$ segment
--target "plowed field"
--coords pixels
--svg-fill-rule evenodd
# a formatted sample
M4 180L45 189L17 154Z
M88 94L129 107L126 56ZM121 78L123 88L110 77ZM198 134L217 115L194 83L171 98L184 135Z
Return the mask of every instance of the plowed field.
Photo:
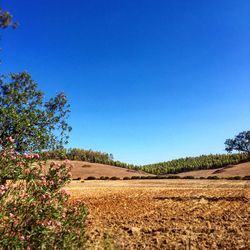
M87 249L250 249L250 181L198 180L132 180L130 181L98 181L72 182L68 187L73 197L84 201L89 210L87 225Z

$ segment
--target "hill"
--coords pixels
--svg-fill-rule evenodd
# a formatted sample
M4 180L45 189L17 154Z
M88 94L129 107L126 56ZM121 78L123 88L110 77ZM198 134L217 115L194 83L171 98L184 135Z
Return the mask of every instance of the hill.
M242 163L235 165L228 165L228 166L216 169L202 170L191 171L179 173L178 176L184 177L185 176L204 177L213 176L224 177L241 176L245 176L250 175L250 162L245 162L247 163Z
M81 179L85 179L90 176L95 176L93 177L99 178L103 176L108 177L120 177L118 178L137 176L147 176L151 175L143 171L124 168L105 164L96 163L92 163L84 161L69 161L69 164L73 166L71 171L73 179L80 177ZM60 163L63 161L56 161L54 162Z
M249 155L246 153L240 153L236 154L217 154L203 155L195 157L191 157L181 158L165 162L161 162L142 166L143 171L158 175L176 174L183 173L188 171L192 171L205 170L222 168L226 167L230 165L234 165L250 161L249 160Z

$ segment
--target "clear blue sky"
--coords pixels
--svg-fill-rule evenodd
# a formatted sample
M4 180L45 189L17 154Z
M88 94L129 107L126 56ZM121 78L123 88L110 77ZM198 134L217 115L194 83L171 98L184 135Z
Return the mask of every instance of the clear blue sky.
M116 159L126 162L140 164L158 162L180 157L214 153L224 153L224 139L232 137L240 131L250 129L250 0L212 0L208 1L194 0L111 0L107 1L95 0L88 1L76 0L69 1L63 0L6 0L1 2L2 7L9 10L20 23L18 30L1 31L1 46L3 50L0 55L3 63L0 67L0 73L28 70L48 97L63 90L68 97L71 107L70 123L73 127L69 146L103 151L113 153Z

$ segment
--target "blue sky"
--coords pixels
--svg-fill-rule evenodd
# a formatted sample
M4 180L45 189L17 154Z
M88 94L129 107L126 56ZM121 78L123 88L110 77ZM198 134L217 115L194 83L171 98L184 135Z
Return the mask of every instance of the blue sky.
M20 23L19 29L1 31L1 58L3 62L0 68L0 73L15 72L27 70L49 98L59 92L64 91L68 97L72 110L69 121L73 128L68 147L76 147L103 151L114 154L115 159L131 163L142 164L157 162L182 157L213 153L224 153L224 141L243 130L249 130L250 116L250 1L246 0L237 1L233 0L208 1L192 0L129 0L123 1L111 0L107 1L57 0L10 0L1 2L1 6L9 10Z

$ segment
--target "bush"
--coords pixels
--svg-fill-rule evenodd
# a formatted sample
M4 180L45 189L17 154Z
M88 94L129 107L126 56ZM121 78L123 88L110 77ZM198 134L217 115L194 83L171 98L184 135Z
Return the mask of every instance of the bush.
M141 179L148 179L148 176L141 176Z
M141 176L132 176L131 179L141 179Z
M241 180L243 178L240 176L234 176L230 177L226 178L226 179L231 180Z
M95 180L98 179L94 176L89 176L84 180Z
M182 179L195 179L195 177L193 176L186 176L182 177Z
M81 177L76 177L78 178L73 178L73 180L81 180Z
M250 176L245 176L241 179L246 180L250 180Z
M130 180L132 178L128 177L123 177L123 180Z
M83 203L79 201L73 201L69 202L69 193L61 188L70 181L69 165L65 163L61 165L52 162L46 170L44 167L44 162L39 162L40 155L36 154L26 154L24 155L14 152L12 145L14 141L11 137L7 139L11 142L5 147L0 147L0 245L0 249L83 249L85 241L85 221L87 213L86 209ZM5 181L10 178L12 181Z
M100 180L108 180L111 179L107 176L102 176L101 175Z
M199 179L207 179L204 177L199 177Z
M218 176L208 176L207 179L215 180L220 179Z
M114 176L109 179L111 180L121 180L119 179L121 178Z

